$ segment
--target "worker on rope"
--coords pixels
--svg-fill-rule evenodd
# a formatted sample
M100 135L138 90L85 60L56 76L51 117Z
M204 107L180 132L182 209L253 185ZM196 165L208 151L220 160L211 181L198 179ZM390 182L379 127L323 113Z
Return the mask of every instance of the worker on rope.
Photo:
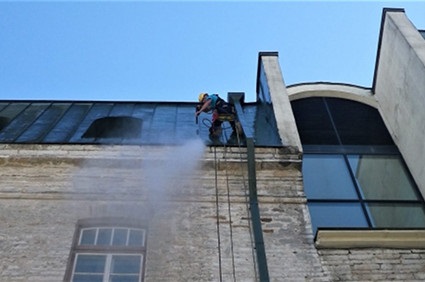
M212 111L212 124L209 131L212 136L217 137L221 134L221 126L224 121L228 121L232 127L233 131L236 131L235 118L235 111L234 107L221 98L216 94L209 95L208 93L200 93L198 99L200 104L196 108L196 112L195 114L197 118L201 112L208 112Z

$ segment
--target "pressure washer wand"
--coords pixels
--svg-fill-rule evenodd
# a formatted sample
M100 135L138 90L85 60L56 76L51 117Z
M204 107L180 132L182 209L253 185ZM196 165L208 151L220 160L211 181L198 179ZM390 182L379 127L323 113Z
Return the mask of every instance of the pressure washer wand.
M198 112L199 106L198 104L195 109L195 121L197 126L198 124L198 115L196 115L197 110ZM199 135L199 127L198 125L196 132L197 135Z
M198 104L195 108L195 113L199 111L201 109L202 105ZM198 124L198 115L194 115L196 116L196 124Z

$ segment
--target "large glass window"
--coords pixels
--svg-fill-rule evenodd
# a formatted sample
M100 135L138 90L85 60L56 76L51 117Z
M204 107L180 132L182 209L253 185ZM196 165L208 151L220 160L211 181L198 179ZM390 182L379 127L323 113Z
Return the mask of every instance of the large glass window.
M405 165L401 155L394 144L377 110L369 106L360 103L334 98L308 98L291 102L304 150L303 165L303 173L304 187L311 217L314 233L320 228L425 228L425 209L424 200Z
M143 270L145 250L145 229L126 225L121 222L115 226L111 226L111 221L107 225L98 223L98 227L93 224L85 224L79 225L77 233L77 239L74 243L71 253L71 257L66 276L64 281L81 282L91 281L130 282L138 282L143 281Z
M383 155L305 154L303 161L304 186L314 230L320 227L324 228L333 227L348 228L352 227L375 228L416 228L425 226L425 217L423 201L402 162L399 155Z

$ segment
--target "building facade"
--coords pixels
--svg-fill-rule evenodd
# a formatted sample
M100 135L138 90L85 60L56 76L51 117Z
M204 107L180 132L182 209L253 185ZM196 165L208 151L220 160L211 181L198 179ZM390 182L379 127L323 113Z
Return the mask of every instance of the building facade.
M277 52L261 52L258 57L257 102L244 102L243 93L229 93L227 98L235 106L244 134L237 135L224 123L221 139L212 141L208 137L209 115L203 113L195 123L195 103L145 102L15 101L0 101L0 219L1 281L386 281L421 281L425 279L425 177L423 164L425 131L425 43L424 34L411 23L402 9L383 9L374 80L371 88L335 83L309 83L286 86L279 65Z

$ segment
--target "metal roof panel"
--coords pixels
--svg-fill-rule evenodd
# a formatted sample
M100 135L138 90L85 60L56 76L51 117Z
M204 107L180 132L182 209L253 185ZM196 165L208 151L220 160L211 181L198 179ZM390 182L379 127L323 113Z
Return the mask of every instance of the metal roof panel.
M41 144L45 143L54 144L129 144L179 144L195 138L201 138L207 144L214 144L209 138L208 128L211 124L211 115L203 112L198 119L198 125L195 121L195 107L198 103L178 102L138 102L84 101L0 101L0 117L1 121L0 132L0 143L28 143ZM84 134L96 120L108 117L124 118L129 117L140 119L142 125L140 138L124 138L114 137L84 138ZM242 104L246 125L253 131L257 130L259 134L266 133L273 136L259 138L256 145L275 146L281 146L278 140L278 134L275 128L264 129L264 124L256 127L257 114L261 113L257 111L258 105L255 103L246 103ZM232 145L232 128L225 122L223 126L223 133L219 143Z

